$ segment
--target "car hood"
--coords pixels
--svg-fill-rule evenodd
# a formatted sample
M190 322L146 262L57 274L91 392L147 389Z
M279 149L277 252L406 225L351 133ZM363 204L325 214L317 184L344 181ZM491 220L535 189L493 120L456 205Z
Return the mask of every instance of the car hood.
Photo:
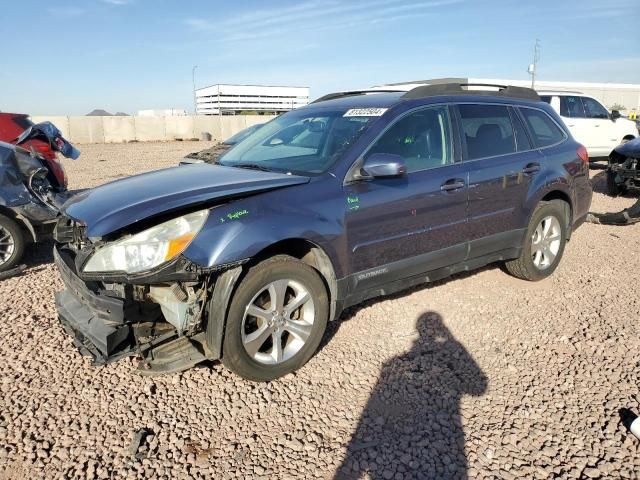
M627 142L618 146L614 149L617 153L626 157L636 158L640 158L640 137L635 139L634 139Z
M223 200L260 192L310 182L308 177L214 165L204 163L165 169L121 179L86 191L72 197L63 207L63 214L87 226L87 237L95 238L109 234L140 221L198 204L209 205Z

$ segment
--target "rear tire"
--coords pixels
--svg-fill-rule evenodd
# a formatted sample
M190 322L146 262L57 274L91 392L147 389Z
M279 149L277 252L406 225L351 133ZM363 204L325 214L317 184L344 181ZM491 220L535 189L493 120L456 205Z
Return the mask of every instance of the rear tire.
M246 379L254 381L269 381L283 376L302 367L316 351L324 334L328 318L329 302L326 288L319 274L307 264L289 256L279 255L260 263L250 269L240 283L231 301L223 341L222 363L233 372Z
M23 231L15 221L5 216L0 215L0 272L6 271L12 269L22 258L25 247L25 240Z
M530 281L539 281L551 275L557 267L562 257L566 243L568 219L566 217L564 202L555 200L550 202L541 202L536 208L530 220L520 257L505 263L505 267L510 274L518 278Z

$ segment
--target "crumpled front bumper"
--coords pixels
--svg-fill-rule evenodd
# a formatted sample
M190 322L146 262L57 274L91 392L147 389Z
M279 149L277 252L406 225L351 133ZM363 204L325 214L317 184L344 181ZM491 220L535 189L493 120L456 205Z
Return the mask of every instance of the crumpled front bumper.
M66 332L74 338L74 344L82 354L92 356L95 364L101 364L113 361L123 357L135 354L134 347L135 343L131 326L125 323L125 303L123 299L95 293L77 276L73 260L69 254L61 250L56 246L54 250L54 259L66 289L55 294L55 299L60 321Z

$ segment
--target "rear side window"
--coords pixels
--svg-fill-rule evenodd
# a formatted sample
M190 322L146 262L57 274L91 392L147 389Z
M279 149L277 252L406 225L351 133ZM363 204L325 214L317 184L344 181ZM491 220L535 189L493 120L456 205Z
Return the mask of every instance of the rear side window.
M460 104L459 108L464 136L466 141L468 156L470 160L475 159L508 154L516 152L513 128L507 106L476 104Z
M519 108L522 114L536 147L540 148L559 143L565 138L565 134L549 115L540 110L528 108Z
M430 107L416 111L399 120L386 131L367 152L366 157L374 153L387 153L399 155L403 158L409 173L446 165L453 162L451 143L448 107L437 106L439 107Z
M552 96L540 96L540 99L545 102L549 104L551 104L551 102Z
M580 97L576 96L560 96L560 112L561 116L571 118L584 118L586 117L582 101Z
M600 103L593 99L588 97L582 97L585 112L588 118L607 119L609 118L609 112Z

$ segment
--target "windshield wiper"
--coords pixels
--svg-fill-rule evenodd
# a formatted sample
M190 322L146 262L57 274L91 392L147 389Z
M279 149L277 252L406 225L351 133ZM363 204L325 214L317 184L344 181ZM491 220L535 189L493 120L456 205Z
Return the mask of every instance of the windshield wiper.
M269 172L273 172L276 170L260 165L261 164L249 163L239 163L237 164L225 164L225 166L229 166L238 168L242 168L262 171Z

